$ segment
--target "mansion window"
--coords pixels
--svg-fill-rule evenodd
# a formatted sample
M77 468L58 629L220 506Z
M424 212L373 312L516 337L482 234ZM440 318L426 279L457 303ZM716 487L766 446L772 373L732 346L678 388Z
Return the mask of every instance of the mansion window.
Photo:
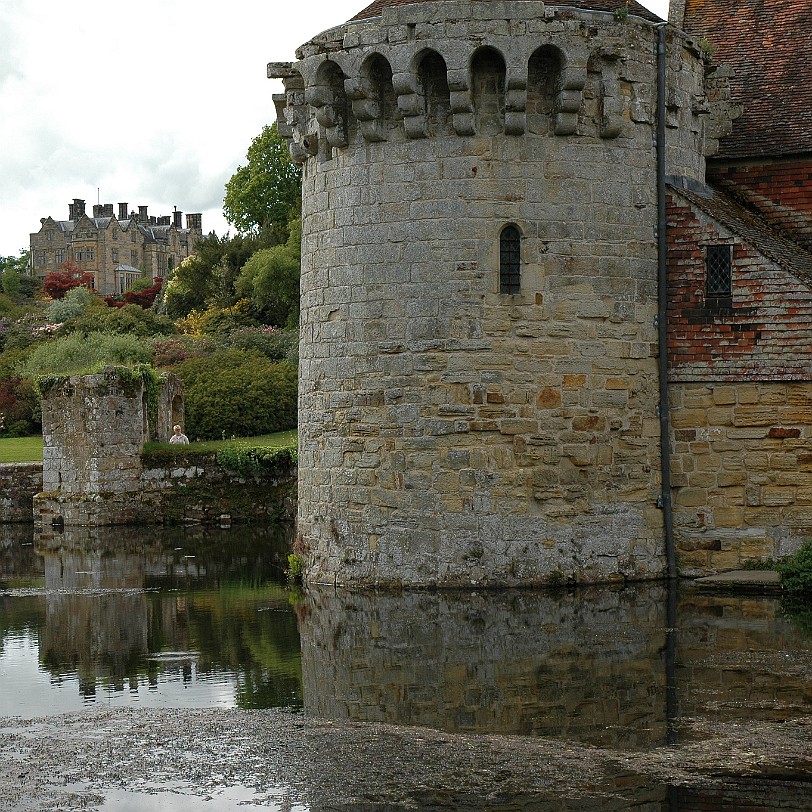
M44 266L46 263L46 256L44 250L39 250L37 256L37 265Z
M157 261L158 263L158 271L162 273L166 271L166 257L163 255L158 255Z
M78 248L74 250L74 258L77 262L81 262L85 257L85 253L83 248Z
M119 261L119 253L117 249L113 249L112 252L112 262L114 263L118 263Z
M521 287L521 278L520 233L517 227L513 225L506 225L500 235L500 294L519 294Z
M732 295L732 245L707 245L706 250L706 299L720 299L725 298L729 299Z
M60 265L65 262L65 255L66 253L64 249L57 249L55 253L55 258L56 264Z
M137 251L132 251L131 254L131 265L136 266L138 261L138 255Z

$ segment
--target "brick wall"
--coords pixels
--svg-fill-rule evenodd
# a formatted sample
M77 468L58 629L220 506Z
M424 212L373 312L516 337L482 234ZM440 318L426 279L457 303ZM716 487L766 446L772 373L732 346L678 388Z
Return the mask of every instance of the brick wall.
M671 381L714 380L794 380L808 378L812 367L812 344L809 327L812 322L812 292L808 286L747 245L739 238L677 195L668 196L668 238L669 272L668 278L669 376ZM717 306L705 299L705 245L733 243L733 295L729 306Z

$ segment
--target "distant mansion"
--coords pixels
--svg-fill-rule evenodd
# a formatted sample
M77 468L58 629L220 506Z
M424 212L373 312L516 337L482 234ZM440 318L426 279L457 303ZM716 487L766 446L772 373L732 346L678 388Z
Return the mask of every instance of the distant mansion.
M103 296L123 293L144 271L151 277L163 277L194 251L197 244L202 238L202 213L186 214L186 228L182 224L183 213L176 210L170 215L156 217L147 215L147 206L138 206L138 212L128 212L128 203L118 203L118 218L114 215L113 204L94 204L92 218L85 213L85 200L75 199L69 206L69 219L56 221L51 217L42 218L40 231L30 234L31 259L34 273L40 279L59 268L65 261L73 260L85 271L94 274L96 288Z

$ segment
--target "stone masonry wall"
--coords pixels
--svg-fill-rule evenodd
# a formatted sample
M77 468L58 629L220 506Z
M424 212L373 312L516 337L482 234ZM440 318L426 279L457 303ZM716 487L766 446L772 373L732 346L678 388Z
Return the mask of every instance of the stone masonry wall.
M280 101L282 128L304 168L301 338L299 531L310 580L343 583L534 583L557 578L592 580L658 576L665 566L659 494L656 334L655 27L635 17L619 24L611 14L558 10L533 2L466 3L442 2L387 9L381 18L333 29L300 49L300 62L285 68L287 95ZM670 34L669 146L673 172L701 178L703 66ZM521 232L521 292L500 293L500 232L509 223Z
M95 526L111 524L140 524L293 522L296 510L296 467L275 476L263 475L243 476L222 468L213 456L188 458L180 456L165 464L151 463L144 468L137 487L130 491L81 500L70 498L48 500L46 505L38 504L36 519L40 525L47 525L56 519L72 526ZM34 496L41 491L42 466L38 464L0 464L0 525L15 523L32 523L34 519Z
M672 475L675 532L680 572L684 575L700 575L715 571L734 569L753 560L783 557L797 550L812 534L812 382L735 383L709 382L670 384L672 435Z
M42 486L42 465L37 463L0 464L0 524L13 523L31 523L33 515L33 496L40 491Z

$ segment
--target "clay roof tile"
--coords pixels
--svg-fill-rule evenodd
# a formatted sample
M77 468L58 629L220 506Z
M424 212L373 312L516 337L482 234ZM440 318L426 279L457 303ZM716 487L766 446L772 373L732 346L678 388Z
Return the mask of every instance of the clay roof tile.
M696 40L705 39L712 52L714 63L734 67L735 75L731 82L733 101L743 105L744 113L734 124L733 133L721 141L719 157L732 158L792 155L812 152L812 35L812 2L804 0L686 0L683 29Z

